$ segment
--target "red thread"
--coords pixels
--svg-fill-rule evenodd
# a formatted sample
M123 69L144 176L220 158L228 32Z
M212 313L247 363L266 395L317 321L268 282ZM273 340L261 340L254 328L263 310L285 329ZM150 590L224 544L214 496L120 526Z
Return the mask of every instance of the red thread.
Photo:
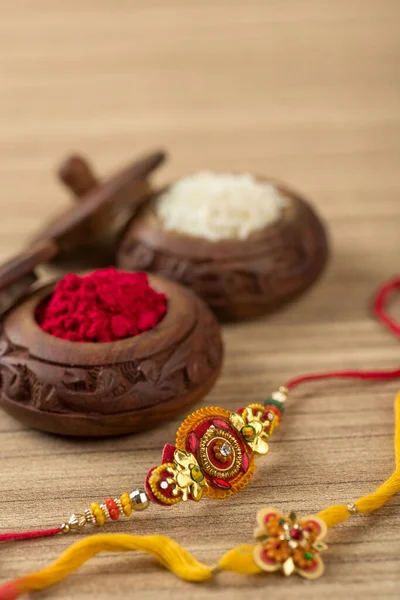
M19 591L18 584L20 580L18 579L7 583L0 587L0 600L16 600L20 594L20 589Z
M61 532L61 527L54 528L45 530L32 531L28 532L14 533L0 534L0 542L16 540L24 540L41 538L55 536Z
M150 287L147 275L143 273L125 273L112 268L96 271L84 277L68 274L58 282L50 299L45 299L36 310L36 319L43 330L56 337L75 342L111 342L135 336L156 326L165 315L167 308L167 300L165 295L157 292Z
M296 377L287 382L285 386L288 390L292 389L301 383L326 379L337 378L352 378L366 380L386 380L400 378L400 369L393 369L395 370L379 371L363 371L359 370L330 372L317 374L312 374Z
M376 371L366 371L360 370L342 371L303 375L292 379L285 386L289 390L304 382L314 381L335 378L352 378L366 380L382 380L395 379L400 377L400 369L392 369L394 370ZM374 312L378 320L390 329L396 336L400 336L400 324L387 314L386 309L389 296L395 291L400 291L400 277L396 277L384 284L377 290L373 305Z
M380 287L376 295L373 306L374 312L378 320L384 324L397 336L400 336L400 323L398 323L391 317L387 314L386 309L389 297L394 291L400 292L400 278L399 275Z

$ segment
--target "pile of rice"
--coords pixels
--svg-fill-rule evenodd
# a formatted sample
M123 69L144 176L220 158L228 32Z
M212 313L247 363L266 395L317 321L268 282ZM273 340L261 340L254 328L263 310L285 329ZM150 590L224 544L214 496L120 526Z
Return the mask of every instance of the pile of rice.
M166 229L215 241L230 238L245 239L253 232L277 221L287 201L272 184L258 182L251 174L222 174L211 172L199 172L179 180L158 197L155 208L158 217Z

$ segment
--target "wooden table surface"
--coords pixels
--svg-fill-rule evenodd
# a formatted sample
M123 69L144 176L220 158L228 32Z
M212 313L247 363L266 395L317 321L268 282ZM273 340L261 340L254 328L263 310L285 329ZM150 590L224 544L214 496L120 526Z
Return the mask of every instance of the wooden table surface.
M226 359L222 377L205 402L231 408L262 399L289 377L306 372L347 368L390 368L399 364L399 342L371 318L370 297L379 283L398 272L400 211L400 83L400 3L395 0L296 0L289 1L233 0L70 0L62 4L53 0L16 0L3 4L0 24L0 166L1 185L0 256L5 260L50 214L68 203L68 196L52 175L57 163L72 149L90 155L99 173L111 172L142 151L161 145L169 150L172 159L157 178L161 181L202 168L252 171L281 178L307 195L329 225L332 248L331 262L322 281L297 303L263 321L225 327ZM334 382L307 386L293 393L283 426L274 438L269 459L261 460L257 475L246 491L226 501L149 511L113 528L120 531L144 534L159 532L172 535L200 559L212 563L228 548L251 540L256 510L266 504L307 514L335 503L348 503L375 488L393 470L393 400L399 383L370 384ZM315 583L278 576L247 578L223 573L211 585L180 582L145 556L103 554L59 586L33 597L46 598L235 599L244 597L281 599L400 598L400 501L398 496L373 516L359 516L330 532L325 576ZM52 525L89 502L141 484L148 468L158 463L163 442L172 442L179 419L147 434L110 440L85 442L61 439L26 429L6 414L0 414L0 531ZM70 537L0 547L0 580L11 578L45 566L70 544Z

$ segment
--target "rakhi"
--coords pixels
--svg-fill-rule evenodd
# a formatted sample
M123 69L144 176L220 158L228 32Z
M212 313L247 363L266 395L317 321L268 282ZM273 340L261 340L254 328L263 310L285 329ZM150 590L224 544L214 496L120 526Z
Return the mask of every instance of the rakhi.
M255 469L255 457L268 454L269 448L268 441L280 423L289 391L305 382L334 378L352 378L368 380L388 380L400 377L400 369L381 371L345 371L308 375L292 379L262 404L251 404L232 412L222 408L208 407L197 410L184 420L177 433L175 446L167 444L164 449L161 464L149 470L145 483L145 491L137 490L107 500L103 503L94 502L80 514L73 514L61 527L36 532L0 534L0 541L29 539L65 533L89 525L103 526L106 520L116 521L122 516L146 509L153 503L167 507L188 500L199 501L205 496L214 499L222 499L242 490L250 481ZM77 568L92 556L104 550L113 551L141 550L156 556L161 563L180 577L192 581L208 580L217 570L231 570L246 574L282 570L285 575L296 573L309 579L315 579L323 573L323 566L320 553L326 549L324 539L327 529L358 513L368 513L378 509L400 490L400 393L396 400L395 454L396 466L393 475L372 493L347 505L332 506L315 515L298 518L293 512L287 516L276 509L268 507L260 511L257 518L256 544L236 547L222 558L214 569L199 562L172 540L164 536L134 536L123 534L100 535L88 538L74 545L52 565L40 572L17 580L0 588L0 599L12 599L28 591L44 588L58 581ZM374 306L376 316L396 334L400 336L400 326L384 312L384 307L390 293L400 288L400 279L396 278L379 291Z
M287 576L295 573L307 579L317 579L325 570L320 554L327 549L324 539L329 528L342 522L354 515L374 512L400 491L400 392L395 401L396 422L395 429L395 471L385 482L372 493L348 505L338 505L329 507L315 515L297 517L293 512L286 516L274 507L265 507L257 514L257 527L255 531L255 543L237 546L223 555L216 565L211 567L198 561L187 551L171 538L162 535L140 536L125 534L103 534L90 536L74 544L51 565L43 570L10 582L0 588L0 600L12 600L25 593L46 588L60 581L73 572L93 556L102 552L115 552L142 551L155 557L159 563L184 580L195 582L207 581L221 571L231 571L246 575L275 572L280 570ZM150 471L149 482L154 472L154 490L165 470L170 489L179 491L172 499L179 501L185 498L198 499L205 487L215 488L207 483L199 487L199 463L187 463L189 452L177 449L179 459ZM79 527L88 521L101 525L108 516L115 521L120 514L130 514L133 508L143 508L148 506L149 498L145 493L136 491L131 494L123 494L119 500L106 501L103 505L93 504L86 515L72 517L68 530ZM221 443L225 445L227 437L220 436ZM201 411L197 411L196 420L185 423L195 423ZM190 473L190 469L195 469L194 478ZM268 410L276 404L268 404ZM166 491L161 487L164 499ZM156 498L152 490L150 498ZM259 449L266 449L263 443ZM264 441L260 434L258 440ZM180 460L183 452L185 459Z

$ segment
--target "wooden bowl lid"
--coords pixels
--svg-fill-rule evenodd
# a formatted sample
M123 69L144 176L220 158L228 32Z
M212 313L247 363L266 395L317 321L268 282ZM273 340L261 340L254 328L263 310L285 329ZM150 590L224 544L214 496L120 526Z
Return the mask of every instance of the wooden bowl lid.
M166 155L163 151L156 151L140 158L103 184L97 180L88 164L83 158L76 156L69 157L60 168L60 176L80 201L44 227L31 242L30 246L0 266L0 316L26 294L36 280L34 270L39 264L53 260L65 250L70 250L111 227L112 222L128 205L131 212L138 208L147 198L145 180L154 170L164 162Z
M79 236L86 236L92 232L98 233L100 229L107 229L110 225L109 219L96 218L106 208L111 209L111 214L115 214L128 204L132 208L137 208L147 199L142 193L141 181L147 177L159 166L165 161L167 155L162 151L156 151L140 158L107 181L101 184L94 175L88 162L83 158L75 155L66 159L59 169L60 177L78 198L80 202L69 209L59 217L53 220L36 235L33 241L51 238L57 241L62 249L64 244L70 245L79 241ZM74 239L74 235L78 235L78 239ZM83 225L88 226L83 229Z

